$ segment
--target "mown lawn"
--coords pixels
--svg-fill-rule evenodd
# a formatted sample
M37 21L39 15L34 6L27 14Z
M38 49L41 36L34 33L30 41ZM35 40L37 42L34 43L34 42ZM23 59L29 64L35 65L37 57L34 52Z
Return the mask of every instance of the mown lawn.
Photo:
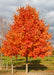
M42 59L40 58L35 59L35 60L32 58L28 58L29 72L53 72L54 74L54 57L50 56L51 57L46 57ZM24 57L18 56L17 59L14 57L13 58L14 72L25 72L25 70L26 58ZM4 67L2 72L0 69L0 73L4 72L4 70L6 68L7 62L8 64L8 70L5 70L5 72L10 71L11 71L11 58L4 56L3 57L3 65Z

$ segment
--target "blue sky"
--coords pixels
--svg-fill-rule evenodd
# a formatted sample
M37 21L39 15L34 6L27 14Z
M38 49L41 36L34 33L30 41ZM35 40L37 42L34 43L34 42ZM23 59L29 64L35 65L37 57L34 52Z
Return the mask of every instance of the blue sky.
M10 22L13 15L15 11L16 13L16 8L21 6L21 7L26 5L24 4L29 4L30 6L35 7L37 11L39 11L40 18L45 18L45 22L48 24L49 22L50 26L49 32L54 32L54 0L0 0L0 17L3 17L9 19ZM54 45L54 33L53 35L53 38L52 39ZM3 27L6 28L6 26ZM1 30L1 26L0 28ZM1 38L1 34L0 36Z

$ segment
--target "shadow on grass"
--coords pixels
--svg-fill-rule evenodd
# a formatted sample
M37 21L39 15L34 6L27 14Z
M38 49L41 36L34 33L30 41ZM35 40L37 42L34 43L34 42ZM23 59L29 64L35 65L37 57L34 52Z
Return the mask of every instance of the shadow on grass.
M28 67L29 71L33 70L37 70L35 71L39 70L43 70L47 69L47 67L39 63L41 63L41 60L32 60L31 63L29 63ZM25 70L25 64L22 64L22 66L16 67L13 69L18 70Z
M13 61L23 61L25 59L18 59L14 60L13 58Z
M4 57L2 60L5 60ZM0 59L1 60L1 57Z

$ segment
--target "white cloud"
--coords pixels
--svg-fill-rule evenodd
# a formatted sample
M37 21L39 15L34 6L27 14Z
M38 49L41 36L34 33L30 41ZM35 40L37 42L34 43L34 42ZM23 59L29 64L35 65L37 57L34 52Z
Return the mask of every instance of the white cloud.
M54 17L54 10L52 11L51 11L47 13L47 17L50 17L48 18L53 17Z
M45 16L46 16L46 19L50 25L54 26L54 9L53 11L47 12Z
M48 28L51 30L54 30L54 28L52 27Z

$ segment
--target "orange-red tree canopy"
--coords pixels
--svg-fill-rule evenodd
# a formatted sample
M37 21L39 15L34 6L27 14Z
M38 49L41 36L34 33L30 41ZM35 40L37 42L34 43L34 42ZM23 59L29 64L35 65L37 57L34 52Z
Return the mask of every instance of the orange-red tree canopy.
M52 48L49 41L51 38L51 34L48 33L49 25L47 26L42 19L39 19L39 12L36 11L36 9L29 6L25 7L26 8L23 7L17 10L17 14L14 15L14 17L13 24L9 26L11 26L10 31L6 34L5 39L3 42L2 53L3 51L4 55L8 56L12 56L12 55L16 56L17 54L22 56L26 57L26 56L35 58L40 57L44 57L52 54Z

